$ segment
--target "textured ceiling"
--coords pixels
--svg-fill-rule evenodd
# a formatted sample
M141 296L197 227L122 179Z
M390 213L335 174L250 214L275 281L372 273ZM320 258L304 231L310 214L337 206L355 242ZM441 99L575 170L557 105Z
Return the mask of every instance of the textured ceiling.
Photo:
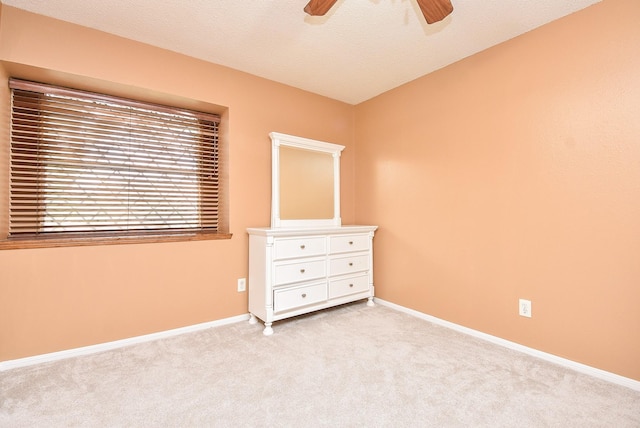
M455 11L442 22L427 25L415 0L339 0L324 17L311 17L302 12L307 0L1 0L3 4L86 26L233 68L352 104L356 104L456 61L598 2L600 0L451 0Z

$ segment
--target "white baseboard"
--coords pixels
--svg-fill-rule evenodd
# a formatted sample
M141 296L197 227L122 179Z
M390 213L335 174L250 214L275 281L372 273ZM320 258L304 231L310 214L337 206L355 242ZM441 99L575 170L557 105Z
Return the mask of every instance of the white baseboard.
M633 379L622 376L586 365L551 354L494 336L422 313L375 297L375 302L391 308L425 320L433 323L501 346L524 353L573 370L585 374L638 391L640 391L640 382Z
M237 316L209 322L159 332L125 339L56 352L0 362L0 371L4 371L16 368L49 362L107 351L132 345L161 339L224 325L240 322L249 319L249 314L245 314Z
M586 365L494 336L398 305L375 297L375 302L382 305L450 329L544 360L594 377L635 390L640 392L640 381L635 380ZM250 319L248 314L238 316L150 334L99 344L12 360L0 362L0 372L12 369L107 351L132 345L147 342L243 321Z

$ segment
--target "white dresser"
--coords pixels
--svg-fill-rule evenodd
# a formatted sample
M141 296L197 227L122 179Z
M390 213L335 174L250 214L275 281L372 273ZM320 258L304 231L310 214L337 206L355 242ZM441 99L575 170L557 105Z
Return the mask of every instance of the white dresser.
M273 332L272 322L290 317L362 299L368 299L367 305L373 305L374 288L373 283L373 249L372 242L377 226L332 226L326 227L285 229L281 228L249 228L249 309L252 323L257 322L256 317L266 324L263 333L270 336Z

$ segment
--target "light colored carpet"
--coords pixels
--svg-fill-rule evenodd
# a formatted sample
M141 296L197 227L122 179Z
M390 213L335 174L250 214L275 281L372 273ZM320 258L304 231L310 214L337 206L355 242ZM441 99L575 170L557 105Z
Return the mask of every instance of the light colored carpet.
M359 427L640 427L640 392L608 383L430 323L384 306L368 307L361 302L274 324L275 334L269 338L262 335L262 326L243 322L82 357L0 372L0 427L46 427L69 426L104 427L126 426L149 427L298 427L306 426Z

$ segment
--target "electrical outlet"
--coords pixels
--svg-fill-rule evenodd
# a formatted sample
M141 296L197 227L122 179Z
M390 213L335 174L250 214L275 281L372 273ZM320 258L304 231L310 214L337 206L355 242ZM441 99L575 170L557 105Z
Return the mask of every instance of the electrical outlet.
M531 318L532 314L531 307L531 300L519 299L519 315L522 316Z
M245 278L241 278L237 280L237 290L238 292L242 292L246 291L246 280Z

